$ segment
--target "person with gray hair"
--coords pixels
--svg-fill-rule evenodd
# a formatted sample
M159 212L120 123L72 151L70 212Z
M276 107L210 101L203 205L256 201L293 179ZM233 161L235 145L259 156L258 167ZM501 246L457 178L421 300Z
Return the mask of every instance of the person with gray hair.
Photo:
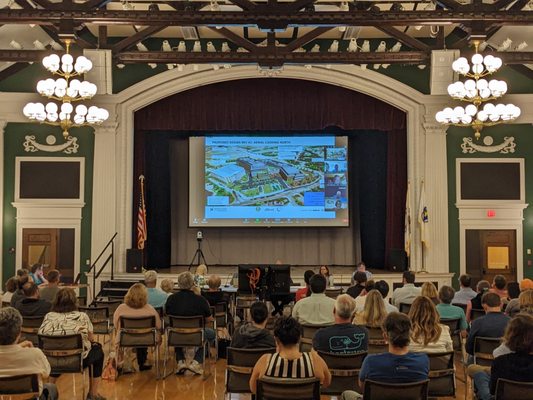
M206 299L201 296L196 294L193 290L195 288L193 275L189 271L179 274L178 279L179 291L169 296L165 306L167 315L176 316L203 316L207 322L213 320L209 304ZM195 354L194 359L191 363L186 362L184 355L183 348L175 348L176 358L178 365L178 374L184 374L187 370L202 376L203 372L202 365L204 352L202 348L198 348ZM207 341L212 342L215 340L215 330L208 328L204 328L204 335Z
M158 280L157 272L153 270L147 270L144 275L144 282L147 289L148 295L148 304L155 308L160 308L164 306L168 297L167 293L157 287L157 278Z
M55 385L50 383L43 384L42 379L48 378L51 370L50 364L42 351L37 348L33 348L32 342L26 341L18 343L21 335L22 317L20 313L15 309L11 307L0 308L0 358L2 361L0 364L0 377L10 377L31 374L35 374L39 375L39 382L40 400L53 400L58 399L58 392Z
M368 331L365 327L351 324L356 308L355 300L348 294L338 295L333 312L335 321L335 325L318 330L313 339L313 346L315 350L331 353L348 354L357 353L367 351L368 347Z

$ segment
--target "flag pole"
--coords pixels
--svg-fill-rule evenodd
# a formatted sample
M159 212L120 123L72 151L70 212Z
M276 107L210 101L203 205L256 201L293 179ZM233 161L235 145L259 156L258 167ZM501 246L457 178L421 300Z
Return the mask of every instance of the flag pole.
M146 220L146 217L145 204L144 185L145 177L142 173L138 178L140 182L140 189L141 199L144 216L144 220ZM145 254L144 247L145 249L144 242L143 243L142 249L140 249L142 253L142 264L141 271L144 273L146 271L144 267L145 263ZM146 222L144 228L146 231Z

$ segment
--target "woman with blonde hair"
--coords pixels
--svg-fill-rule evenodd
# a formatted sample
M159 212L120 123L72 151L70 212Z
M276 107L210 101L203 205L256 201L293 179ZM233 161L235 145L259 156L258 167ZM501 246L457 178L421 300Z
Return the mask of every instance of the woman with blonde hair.
M427 297L432 300L432 302L436 305L440 303L438 292L436 286L431 282L424 282L421 288L421 296L423 296Z
M376 328L380 327L388 314L386 310L383 298L378 290L373 289L366 295L366 299L363 311L356 314L353 322L357 325L364 325L370 327Z
M162 290L169 295L171 295L174 291L174 282L172 279L166 278L162 280L160 285L161 289Z
M206 276L208 272L207 266L205 264L201 264L197 266L194 277L194 282L196 286L200 287L200 288L206 284L207 278Z
M153 316L155 317L156 327L159 331L161 328L161 320L159 314L152 306L148 304L148 293L146 287L140 283L136 283L129 289L124 299L124 303L118 306L114 314L113 319L115 328L119 333L120 327L120 317L148 317ZM136 350L138 363L140 371L151 369L151 365L145 365L147 357L147 348L137 348ZM116 335L116 340L117 354L121 354L118 351L120 335ZM118 365L122 363L122 359L118 359Z
M519 301L520 313L524 313L533 314L533 291L532 289L528 289L528 290L521 292L518 299Z
M409 350L415 352L436 353L453 351L453 345L448 326L440 324L440 317L434 304L430 298L423 296L419 296L414 300L409 312L409 318L412 324L411 337L411 341L409 346Z

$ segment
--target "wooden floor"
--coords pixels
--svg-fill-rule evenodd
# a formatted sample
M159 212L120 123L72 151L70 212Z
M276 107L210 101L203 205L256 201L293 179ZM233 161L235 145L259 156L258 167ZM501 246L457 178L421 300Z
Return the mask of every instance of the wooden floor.
M115 382L102 381L100 393L110 400L159 400L168 399L201 400L224 399L225 384L224 380L226 361L221 359L215 363L211 361L212 375L205 380L200 376L177 376L173 375L164 380L156 380L155 370L134 373L122 376ZM81 375L64 375L59 378L57 383L61 399L82 399ZM464 399L464 382L462 368L457 365L457 384L456 399ZM231 399L249 399L250 395L238 395L234 394ZM329 399L329 396L322 396L322 399ZM443 399L454 399L451 397Z

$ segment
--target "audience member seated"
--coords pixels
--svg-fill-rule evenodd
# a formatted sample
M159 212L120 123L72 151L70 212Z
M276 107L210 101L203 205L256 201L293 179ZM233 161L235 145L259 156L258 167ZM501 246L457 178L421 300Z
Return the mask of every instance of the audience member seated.
M462 274L459 278L460 289L455 294L452 300L452 304L466 304L474 298L478 294L471 288L471 284L472 278L467 274Z
M375 289L375 284L374 280L368 280L365 285L365 289L355 298L356 310L362 310L366 301L366 297L371 290Z
M478 282L476 287L477 295L468 302L467 303L466 312L466 316L467 322L471 323L471 309L477 309L479 310L483 308L481 300L483 295L490 289L490 284L487 280L482 280Z
M174 293L174 282L172 279L166 278L161 281L161 285L160 286L162 291L164 291L167 295L167 299L168 297L168 296Z
M381 280L376 282L374 286L376 290L378 290L382 296L385 306L387 313L394 312L399 312L398 308L387 301L386 298L389 292L389 286L387 282L383 280Z
M453 343L450 334L449 327L439 323L439 315L435 306L431 299L425 296L419 296L413 302L408 315L412 324L411 339L409 347L410 351L430 353L437 353L453 351Z
M492 363L490 374L483 366L471 365L468 368L468 374L473 378L477 399L482 400L492 400L495 393L497 382L500 378L514 381L525 382L533 382L533 316L521 313L511 320L506 329L504 337L504 344L510 349L510 353L496 357Z
M89 373L90 375L88 400L105 400L105 397L98 394L98 389L100 382L104 359L104 354L101 345L94 341L93 328L92 324L87 314L78 311L77 300L76 294L73 289L67 288L61 288L56 295L52 304L51 312L46 315L42 324L39 330L39 334L43 335L60 336L75 334L81 334L83 342L83 368L89 367Z
M197 287L202 288L206 283L207 278L206 276L208 272L207 266L205 264L201 264L197 266L194 277L194 282Z
M144 283L146 287L148 299L148 304L153 307L156 308L164 307L168 296L164 291L156 287L157 285L157 272L153 270L149 270L144 273Z
M327 287L333 287L334 285L334 278L330 273L329 267L327 265L323 265L320 267L319 274L325 277L327 281Z
M476 336L485 337L498 338L502 337L509 322L510 318L501 312L501 299L498 294L489 292L482 296L482 306L486 313L485 316L477 318L471 323L471 327L466 344L466 352L472 357L474 353L474 343Z
M358 272L364 272L368 280L372 279L372 275L373 276L371 272L366 270L366 264L363 262L359 262L356 267L356 270L352 276L352 285L355 284L355 273Z
M43 265L39 263L35 263L37 264L32 265L30 275L34 283L38 286L40 286L48 283L47 279L44 276Z
M3 293L2 300L3 303L10 303L13 295L16 292L17 288L17 278L13 277L11 277L6 281L5 286L5 292Z
M56 294L59 290L60 274L58 270L50 270L47 275L48 284L45 286L40 288L40 298L47 301L51 303L53 300Z
M520 295L526 291L533 289L533 281L527 278L522 280L519 284L520 294L518 298L510 300L504 312L511 317L515 315L520 312Z
M50 311L51 307L51 303L40 298L40 292L38 286L32 282L28 282L23 286L23 290L25 297L16 304L15 307L21 314L24 317L29 317L44 316Z
M189 272L183 272L178 277L179 291L169 296L165 307L167 315L176 316L203 316L208 321L213 320L210 309L209 304L206 299L201 296L196 295L193 290L194 286L194 276ZM183 373L188 369L196 374L203 375L203 370L201 365L203 361L203 348L198 348L195 354L194 359L190 364L186 364L183 348L175 348L176 358L178 365L178 375ZM205 338L210 342L215 341L215 331L210 328L205 328L204 333Z
M17 303L25 297L23 290L23 286L27 283L30 282L31 277L30 279L29 275L22 275L17 277L17 290L12 294L10 305L13 307L15 307Z
M265 354L259 359L254 367L250 381L250 388L252 393L256 394L257 383L263 376L275 378L310 378L315 377L319 379L323 387L329 386L331 379L331 375L327 366L323 359L314 351L307 353L301 353L299 350L299 344L302 333L302 327L293 317L282 317L277 320L275 325L274 332L277 348L277 352L273 354Z
M113 323L118 333L120 329L120 317L145 317L154 316L157 329L161 329L161 319L158 313L152 305L148 304L149 293L146 287L140 283L137 283L130 287L124 299L124 303L118 306L113 316ZM151 369L152 365L146 365L147 355L147 348L136 348L137 360L139 366L139 370L143 371ZM116 335L116 345L118 351L119 341L119 335ZM123 360L119 358L118 362L120 367ZM148 279L152 279L153 276Z
M503 304L508 302L509 295L507 290L506 287L507 284L506 279L503 275L496 275L493 280L492 286L490 290L490 292L498 294L502 300Z
M518 282L513 282L515 281L511 282L508 282L507 284L508 298L509 301L513 299L517 299L520 293L520 286Z
M302 299L311 295L309 284L310 278L314 275L314 271L312 270L308 270L304 272L304 277L305 287L303 287L297 290L295 296L295 301L297 302Z
M202 291L202 295L208 302L211 306L215 306L218 303L223 303L221 302L229 303L229 299L228 295L220 290L221 282L221 278L217 275L212 275L207 279L208 291Z
M315 334L313 340L313 348L318 351L346 354L363 352L368 350L368 332L366 328L352 324L352 320L355 312L355 300L347 294L343 294L338 296L335 302L334 315L335 321L335 325L320 329Z
M423 381L428 379L429 369L429 357L424 353L417 353L409 352L409 346L411 334L411 323L409 319L405 314L397 312L392 312L387 317L382 325L384 339L388 341L389 345L389 351L385 353L368 355L363 362L359 375L359 386L364 389L364 383L367 379L379 382L388 383L407 383ZM359 393L352 391L344 391L341 398L345 400L353 400L362 398Z
M364 272L358 271L356 271L353 277L354 285L349 288L346 292L348 294L354 298L354 299L358 297L365 289L367 280L367 276Z
M381 327L383 322L388 314L385 306L385 302L382 297L380 292L376 290L371 290L369 294L365 296L366 298L364 308L362 312L357 312L353 321L353 323L359 325L363 325L374 328Z
M421 288L414 285L415 281L415 274L410 271L404 271L402 281L403 287L397 289L393 292L391 301L394 306L399 307L400 303L411 304L416 297L420 296L421 292Z
M264 348L272 348L276 347L276 343L272 334L266 328L268 317L268 307L262 302L257 301L251 305L250 310L251 322L246 322L237 329L234 333L231 342L230 347L251 349Z
M437 289L433 283L431 282L424 282L421 288L421 296L424 296L429 298L436 305L440 303Z
M315 325L329 325L334 323L334 316L333 312L335 305L335 300L326 296L325 293L327 283L325 277L319 274L315 274L310 280L311 295L301 300L294 305L292 315L300 324Z
M436 309L441 319L460 319L460 327L462 336L466 338L466 332L468 325L464 311L461 307L455 306L451 304L455 294L454 290L451 286L443 285L439 291L439 296L441 303L436 306Z
M31 342L27 341L19 343L21 333L22 321L22 317L18 311L11 307L0 308L0 358L2 361L0 364L0 377L9 377L32 374L39 375L40 400L54 400L58 399L58 394L56 386L51 383L47 383L43 384L42 380L48 378L51 370L50 365L46 357L40 349L34 348Z
M25 275L30 275L30 273L28 269L26 268L20 268L22 269L18 269L16 273L16 277L19 278Z

